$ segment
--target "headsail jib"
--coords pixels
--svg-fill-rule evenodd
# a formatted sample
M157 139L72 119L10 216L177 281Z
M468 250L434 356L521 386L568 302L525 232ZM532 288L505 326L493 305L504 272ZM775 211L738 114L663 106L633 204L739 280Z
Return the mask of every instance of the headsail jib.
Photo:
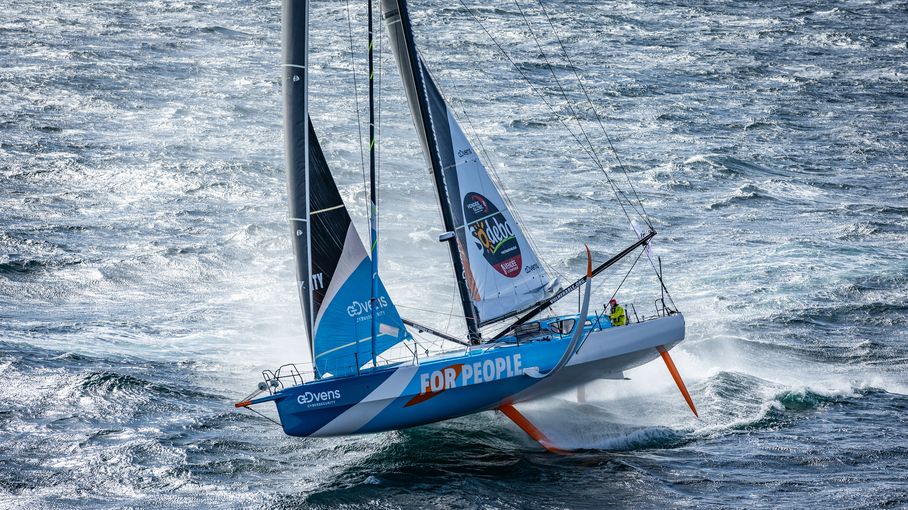
M416 127L437 190L445 231L455 233L451 240L451 254L467 324L474 339L478 338L478 328L531 306L546 297L545 288L550 280L498 190L444 99L421 57L414 47L413 36L405 0L382 0L383 13Z
M509 316L534 304L546 297L545 289L550 280L541 263L492 180L451 113L448 118L452 143L454 166L446 173L455 175L445 176L457 182L456 206L463 215L454 227L460 245L469 285L473 292L473 302L478 312L481 325Z

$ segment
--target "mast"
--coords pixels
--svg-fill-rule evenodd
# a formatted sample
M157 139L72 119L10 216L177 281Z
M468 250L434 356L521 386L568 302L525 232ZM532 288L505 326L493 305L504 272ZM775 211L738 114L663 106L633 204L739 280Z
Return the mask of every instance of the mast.
M311 227L310 216L310 168L308 84L308 0L284 0L282 7L283 82L285 155L288 172L288 188L291 237L296 258L297 287L307 330L310 355L315 362L314 341L314 321L312 287Z
M379 325L376 319L378 288L378 238L377 219L378 215L376 185L375 145L374 94L373 23L373 0L368 0L368 37L369 97L369 128L370 186L370 235L371 257L371 295L370 299L372 360L373 368L376 367L376 352L375 345L379 330Z
M467 282L465 270L456 236L454 216L450 206L451 197L444 173L445 169L437 146L434 142L437 138L430 116L426 85L414 41L406 0L381 0L382 12L389 35L392 49L398 65L419 138L434 180L445 233L440 236L440 240L447 241L468 332L468 338L472 344L478 344L481 339L478 315L472 301L472 295ZM454 201L460 201L457 196Z
M283 36L283 83L285 140L291 232L296 263L298 291L304 316L316 378L358 374L361 367L385 350L411 337L375 269L375 264L357 232L339 191L309 117L308 86L308 0L283 0L282 14ZM372 202L373 238L378 236L375 222L377 207ZM376 200L374 170L372 196Z

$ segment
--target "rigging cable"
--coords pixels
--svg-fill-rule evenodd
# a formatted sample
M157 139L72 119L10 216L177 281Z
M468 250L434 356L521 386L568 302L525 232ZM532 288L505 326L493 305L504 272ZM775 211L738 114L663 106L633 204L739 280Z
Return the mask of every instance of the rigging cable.
M652 231L653 229L652 224L649 219L649 216L630 178L626 168L613 144L601 118L590 97L576 67L573 63L560 37L556 28L543 4L543 0L537 0L546 19L550 25L569 66L576 78L581 90L592 110L614 156L625 176L643 213L643 218Z
M568 96L556 74L554 68L551 63L528 19L520 5L518 0L514 0L514 3L517 8L535 43L560 92L562 97L570 110L571 115L577 124L583 137L589 146L591 155L595 158L595 162L604 175L608 176L604 166L577 113L572 100ZM633 208L635 213L639 215L650 225L644 214L637 210L636 206L628 198L627 200L629 205ZM615 185L616 193L626 194Z
M573 105L573 103L568 97L565 90L557 76L544 50L521 7L518 1L513 0L516 7L535 42L536 46L539 51L557 86L562 97L565 101L571 113L571 117L575 120L585 140L591 151L591 155L595 160L597 166L602 167L602 163L598 156L592 143Z
M377 108L378 120L376 126L376 147L378 164L378 168L376 174L376 205L380 197L380 192L382 161L381 157L382 141L381 121L382 103L382 59L383 40L382 36L384 32L379 27L378 34L379 43L378 54L378 101ZM376 230L379 231L381 225L380 216L376 213Z
M480 136L466 110L464 101L460 100L461 111L472 136L480 146L477 155L480 159L485 159L485 164L491 172L490 176L497 185L497 189L504 199L509 210L513 212L517 224L528 225L511 199L493 163L491 157L485 147ZM567 280L563 274L559 272L542 256L534 236L527 230L522 230L524 235L539 259L546 268L557 277ZM454 102L449 95L445 93L440 84L436 83L437 88L446 104L452 105L451 111L458 120L460 120L457 109L453 108ZM420 54L420 60L427 68L430 75L435 75L426 59ZM456 83L452 81L454 90L458 91Z
M617 294L634 268L642 255L642 254L646 252L646 248L644 247L635 259L633 263L621 281L618 286L612 294L609 299L613 299Z
M513 60L498 41L478 18L471 8L465 4L464 0L459 0L460 4L465 8L473 19L490 39L509 63L513 66L527 83L531 89L543 102L572 137L581 149L602 169L595 156L582 142L577 135L565 122L563 116L559 115L550 102L539 91L526 74ZM631 223L631 219L629 214L623 203L618 189L610 177L603 169L604 174L615 195L617 201L629 223Z
M350 44L350 56L353 78L354 94L356 115L357 115L358 136L361 160L361 167L363 184L364 202L364 206L366 210L366 217L369 218L368 198L367 200L368 189L365 166L366 168L365 160L363 139L361 115L359 101L359 91L357 81L357 77L355 59L355 50L352 23L352 15L349 0L345 0L346 4L346 8L349 40Z
M461 103L464 117L469 125L474 137L479 145L481 153L484 155L488 166L496 183L509 207L513 212L518 225L522 224L528 226L529 224L523 220L522 215L511 199L505 188L491 157L485 147L483 142L465 109L462 101ZM537 256L547 269L557 277L564 278L564 275L558 271L543 257L535 238L530 232L528 228L524 228L524 234Z
M485 158L486 164L491 172L493 178L497 184L498 188L507 204L512 211L518 224L529 225L524 220L519 210L511 199L505 188L489 153L486 149L482 140L470 117L467 113L464 101L460 100L462 114L468 125L473 137L477 142L479 146L481 155ZM534 235L531 234L528 229L525 229L524 234L537 256L550 272L554 274L556 277L565 278L563 274L559 272L542 256Z
M451 313L451 314L434 310L417 307L411 306L395 303L395 306L399 308L405 308L413 310L445 316L449 316L454 318L463 319L467 319L462 315Z
M453 312L456 300L457 300L457 289L456 284L453 289L451 300L451 304L448 315L447 323L444 330L445 333L450 333L450 328L451 320L453 316Z
M621 200L621 194L631 207L643 220L652 232L654 229L644 205L630 179L628 172L610 139L599 114L592 102L579 74L570 57L547 12L542 4L542 0L538 0L548 22L553 30L572 71L577 79L579 85L592 109L613 153L633 192L641 211L637 210L633 203L626 195L612 180L595 154L595 150L586 133L555 73L553 68L517 0L514 1L550 71L559 87L563 98L568 104L580 129L590 146L589 150L582 144L578 137L566 124L546 99L542 96L523 71L513 61L509 55L491 34L464 1L460 0L461 4L470 14L505 57L549 108L575 140L594 161L602 172L613 191L621 209L633 228L633 223ZM674 307L676 305L667 289L651 257L647 251L647 258L662 287Z
M641 217L650 229L654 230L648 214L629 176L627 169L614 146L601 118L591 99L575 66L560 37L556 28L543 4L543 0L537 0L543 13L553 32L556 38L568 64L575 76L580 88L592 110L613 154L629 185L643 213ZM646 251L648 261L659 281L661 287L665 292L674 309L676 306L672 297L665 284L661 274L656 268L648 249ZM605 170L600 167L603 172Z
M279 426L283 426L279 422L264 414L254 409L250 406L243 406L242 409L244 409L254 413L267 420Z

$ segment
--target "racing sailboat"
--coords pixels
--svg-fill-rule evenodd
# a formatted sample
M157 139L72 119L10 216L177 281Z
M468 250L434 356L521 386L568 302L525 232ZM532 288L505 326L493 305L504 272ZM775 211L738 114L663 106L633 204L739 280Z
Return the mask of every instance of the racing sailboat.
M288 169L291 232L297 269L297 286L305 321L311 365L288 364L265 373L257 391L236 405L240 409L273 401L284 432L292 436L315 437L381 432L431 423L488 410L499 410L549 450L560 450L516 408L515 404L560 393L597 379L622 378L624 371L661 357L695 415L696 409L667 351L685 338L684 316L663 300L654 314L616 328L603 313L589 313L592 278L636 250L645 250L656 232L638 233L637 241L596 267L587 248L587 273L563 289L549 276L441 93L416 47L406 0L381 0L381 11L421 146L435 186L444 232L438 239L448 246L468 334L463 339L402 318L378 275L378 240L375 183L372 66L373 12L369 1L370 123L370 250L365 248L338 190L309 115L309 0L282 0L285 155ZM423 356L414 348L406 359L388 359L385 352L414 340L409 327L461 345L454 349ZM581 288L583 298L576 315L542 316L557 301ZM483 336L494 325L505 325L496 334Z

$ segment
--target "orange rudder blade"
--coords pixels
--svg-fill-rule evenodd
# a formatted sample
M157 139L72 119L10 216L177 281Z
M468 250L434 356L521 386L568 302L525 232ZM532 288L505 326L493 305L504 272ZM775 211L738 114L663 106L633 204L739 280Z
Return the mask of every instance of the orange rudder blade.
M512 405L506 404L499 407L499 410L503 413L532 438L542 445L548 452L564 455L568 455L568 452L555 447L545 434L534 425Z
M668 352L664 347L660 346L657 350L660 352L661 356L673 378L675 382L693 413L697 418L699 416L691 397L673 361Z

